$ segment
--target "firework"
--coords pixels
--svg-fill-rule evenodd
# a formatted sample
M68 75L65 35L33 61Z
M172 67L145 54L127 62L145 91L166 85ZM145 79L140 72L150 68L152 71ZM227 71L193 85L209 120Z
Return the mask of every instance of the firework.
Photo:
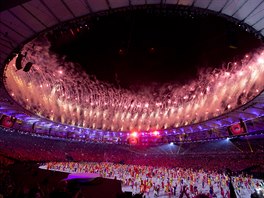
M184 86L179 86L175 84L165 84L154 90L150 87L141 89L136 93L130 90L118 88L108 83L97 80L95 77L85 73L80 65L70 62L66 62L63 58L59 58L54 54L49 51L50 46L49 42L36 40L25 45L22 51L23 53L27 52L27 56L22 60L22 66L29 62L34 63L30 71L25 73L23 70L16 71L15 63L16 57L8 64L5 72L6 80L5 85L9 93L18 103L39 116L44 117L56 122L88 128L116 131L129 131L133 130L146 131L151 131L178 127L196 123L215 117L232 110L246 103L255 97L263 90L264 84L264 54L261 52L250 55L246 55L245 58L238 63L229 63L228 67L205 72L201 72L198 79Z

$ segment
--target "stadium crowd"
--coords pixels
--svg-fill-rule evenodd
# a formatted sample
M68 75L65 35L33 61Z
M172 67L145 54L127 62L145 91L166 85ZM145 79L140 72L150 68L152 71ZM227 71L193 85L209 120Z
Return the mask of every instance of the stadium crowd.
M199 194L204 194L210 197L230 198L230 179L229 175L221 171L208 171L203 169L181 168L170 168L161 166L157 167L152 166L119 164L109 163L104 162L100 163L92 162L94 163L58 162L51 162L40 167L49 170L54 170L73 173L79 173L86 172L100 174L101 177L110 178L114 178L122 181L124 191L131 191L134 193L142 193L147 197L157 197L160 195L170 197L181 197L184 195L189 198L195 197ZM250 197L254 190L260 186L261 180L253 179L252 176L241 174L231 179L233 181L238 194L243 193L244 197Z
M178 197L182 195L192 197L198 194L203 193L212 197L229 197L229 178L225 172L227 168L234 172L243 170L254 165L264 165L264 156L262 150L257 150L261 144L251 145L255 152L247 151L241 151L234 147L230 147L231 143L226 142L201 143L174 145L168 145L157 147L141 147L126 145L107 144L97 143L90 143L78 141L67 141L56 138L35 137L27 134L19 133L15 130L10 129L0 130L0 156L8 156L8 158L2 158L1 162L0 183L1 181L0 193L6 197L19 197L18 194L29 193L37 194L41 197L51 197L50 194L54 189L51 180L47 182L45 178L49 178L50 173L44 173L48 174L31 189L26 185L22 185L16 174L11 174L13 170L6 168L11 164L17 161L31 164L33 162L48 163L45 169L54 169L69 172L99 172L103 177L110 178L116 178L123 181L123 191L133 191L133 193L143 193L148 197L165 195L169 197L177 196ZM242 181L232 179L237 193L249 195L258 184L249 176L239 175L238 178L242 178L243 183L235 181ZM26 167L30 175L34 175L37 171L27 164ZM218 148L225 145L228 149ZM24 171L23 168L17 175ZM220 144L217 149L216 144ZM37 180L34 177L32 181Z
M58 139L54 139L39 137L18 133L16 131L8 132L0 131L0 148L2 155L8 156L12 158L24 161L46 162L53 161L77 161L100 162L109 162L118 163L122 162L126 164L172 167L193 168L197 169L202 168L209 170L223 170L227 168L231 169L233 171L239 171L254 165L264 165L264 159L263 150L252 152L250 150L241 152L234 147L230 147L231 143L226 143L221 146L222 142L203 143L183 144L178 146L176 145L168 145L157 147L139 147L127 145L123 145L96 143L91 143L75 141L66 141ZM256 150L257 146L252 144L252 148ZM248 147L247 144L243 146Z
M227 175L211 171L207 172L202 169L196 171L192 169L172 168L147 166L104 163L76 163L72 162L66 163L53 163L51 162L46 165L47 169L74 172L84 172L99 173L102 177L115 178L122 181L124 187L129 185L129 188L124 188L132 190L135 193L144 193L147 197L151 197L150 194L154 194L156 198L160 195L179 196L184 190L187 197L193 197L199 194L204 193L209 195L212 197L221 193L223 197L229 197L229 180Z

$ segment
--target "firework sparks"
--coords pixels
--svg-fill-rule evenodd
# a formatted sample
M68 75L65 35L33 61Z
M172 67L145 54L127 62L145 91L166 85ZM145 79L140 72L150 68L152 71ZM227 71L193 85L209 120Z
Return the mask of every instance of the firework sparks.
M86 73L82 69L79 65L69 62L65 62L49 51L49 44L46 42L33 41L25 46L23 51L27 51L27 57L22 61L23 66L28 61L35 63L30 72L16 71L15 63L16 57L8 64L5 72L6 80L6 87L12 97L23 106L36 114L54 121L66 124L89 128L117 131L142 130L146 131L151 130L157 130L197 123L209 119L227 112L247 102L252 99L262 91L264 86L264 56L261 52L253 55L249 62L249 55L245 55L245 60L241 60L241 64L235 63L227 69L216 70L205 73L201 73L199 79L194 81L189 84L182 87L173 84L160 86L158 93L154 93L152 89L143 89L136 93L128 90L115 88L113 85L100 81Z

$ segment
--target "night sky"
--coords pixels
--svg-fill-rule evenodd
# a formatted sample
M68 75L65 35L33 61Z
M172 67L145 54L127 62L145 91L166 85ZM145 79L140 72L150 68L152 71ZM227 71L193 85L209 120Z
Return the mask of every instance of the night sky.
M197 77L198 72L201 68L216 67L221 67L231 61L236 61L240 59L247 53L257 48L261 45L261 41L257 39L251 34L239 27L218 16L199 16L192 14L184 15L169 13L165 14L155 13L148 10L136 10L138 11L120 12L113 13L106 16L93 17L87 26L78 27L72 28L60 33L60 36L54 34L49 38L52 42L52 46L51 50L61 56L66 56L66 60L76 62L81 64L89 74L93 74L100 80L105 81L124 88L134 89L143 84L148 85L158 84L172 82L179 84L187 83L192 79Z

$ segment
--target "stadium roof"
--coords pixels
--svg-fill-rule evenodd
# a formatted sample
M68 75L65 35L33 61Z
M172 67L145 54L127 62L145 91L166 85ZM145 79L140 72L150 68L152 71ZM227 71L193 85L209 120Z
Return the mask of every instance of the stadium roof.
M33 0L29 1L25 0L15 1L14 0L10 1L1 1L0 24L0 63L3 63L15 48L20 47L24 42L37 35L41 32L47 29L62 23L88 14L92 14L103 11L108 11L112 9L155 4L165 7L170 4L187 6L200 8L213 11L219 14L226 15L238 20L239 22L247 24L256 30L256 32L264 35L264 2L261 0L185 0L59 0L55 1L51 0Z

